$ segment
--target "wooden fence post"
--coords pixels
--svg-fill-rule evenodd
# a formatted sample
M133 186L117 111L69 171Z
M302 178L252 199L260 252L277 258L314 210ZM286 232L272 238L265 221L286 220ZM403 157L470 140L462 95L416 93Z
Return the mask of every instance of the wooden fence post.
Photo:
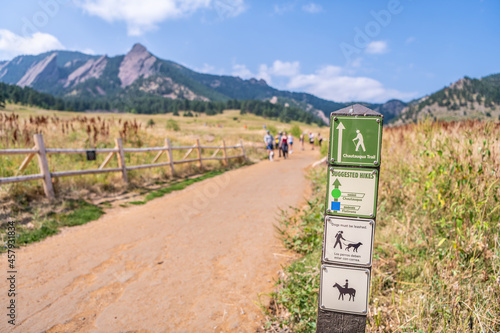
M170 165L172 177L176 176L175 175L174 162L173 157L170 140L168 139L169 138L165 139L166 146L168 147L168 154Z
M159 151L151 163L156 163L161 156L165 151L161 150L163 151ZM164 147L166 147L167 142L165 139Z
M35 144L38 151L38 157L39 167L42 174L44 178L43 179L44 183L43 184L45 195L51 200L55 199L55 195L54 191L49 167L43 137L41 134L35 134L34 137Z
M116 146L119 150L117 157L118 157L118 162L119 166L122 170L122 178L125 183L128 183L127 171L126 168L124 152L123 147L123 142L121 138L115 138L115 142Z
M223 139L223 152L224 162L225 166L228 166L227 152L225 142Z
M24 171L32 159L35 155L37 153L33 153L26 156L26 157L19 168L19 171L22 172ZM34 149L32 150L36 150L36 146L32 148Z
M198 161L200 170L203 170L202 157L201 159L202 154L201 153L201 149L199 141L199 139L196 139L196 143L197 153Z
M244 148L242 140L240 138L240 144L243 156L245 161L247 161L247 159Z

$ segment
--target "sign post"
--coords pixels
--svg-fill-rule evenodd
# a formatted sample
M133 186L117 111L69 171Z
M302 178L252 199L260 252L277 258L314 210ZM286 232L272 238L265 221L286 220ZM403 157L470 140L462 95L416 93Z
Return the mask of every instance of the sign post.
M364 332L366 327L374 240L379 176L381 159L382 115L359 104L348 107L331 113L329 162L322 259L317 326L316 333L339 332Z

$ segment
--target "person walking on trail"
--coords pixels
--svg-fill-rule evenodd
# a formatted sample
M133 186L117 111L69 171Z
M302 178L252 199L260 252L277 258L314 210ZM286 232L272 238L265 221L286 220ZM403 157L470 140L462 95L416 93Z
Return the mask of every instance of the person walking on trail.
M364 145L364 141L363 136L360 132L360 130L356 130L357 135L356 138L353 139L353 142L356 143L355 140L359 140L358 141L356 145L355 151L358 151L359 147L360 147L360 145L363 150L364 153L366 150Z
M289 147L288 146L288 139L287 134L288 133L284 132L281 141L281 151L282 149L284 159L288 158L287 157Z
M301 144L301 149L303 152L304 148L304 139L305 133L303 132L300 136L299 140Z
M282 132L279 132L276 136L276 146L279 152L279 156L281 159L281 144Z
M287 142L289 147L289 153L292 154L293 152L293 137L291 133L289 135L288 133L288 138Z
M320 149L322 144L323 139L320 133L318 133L318 142Z
M264 137L264 139L266 146L266 148L268 152L269 160L272 161L273 161L273 154L274 156L273 147L273 136L271 135L269 129Z
M334 247L335 249L338 243L341 250L342 248L342 244L341 240L342 240L346 241L345 240L343 237L343 231L339 231L335 236L336 240Z
M309 134L309 142L311 146L312 150L314 150L314 133L313 135L311 131Z

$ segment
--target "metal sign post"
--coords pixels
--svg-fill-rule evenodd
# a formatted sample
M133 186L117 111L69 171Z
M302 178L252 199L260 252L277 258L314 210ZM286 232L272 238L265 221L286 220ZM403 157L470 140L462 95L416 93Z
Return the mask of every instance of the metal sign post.
M331 113L331 118L328 178L324 230L317 325L316 333L337 332L364 332L366 327L375 229L379 174L381 159L382 125L383 115L358 104Z

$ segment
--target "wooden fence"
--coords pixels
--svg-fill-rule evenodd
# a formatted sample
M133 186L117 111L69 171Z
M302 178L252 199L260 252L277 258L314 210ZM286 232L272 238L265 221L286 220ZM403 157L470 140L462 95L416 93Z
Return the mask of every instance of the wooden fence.
M41 134L34 134L35 147L32 149L8 149L0 150L0 155L26 154L27 155L19 168L20 172L24 171L27 166L33 158L37 154L40 173L30 175L0 178L0 185L10 183L42 179L45 194L50 200L55 198L54 190L52 184L52 178L80 175L114 172L121 172L123 181L128 184L127 171L140 169L169 166L171 171L172 177L176 175L174 166L177 164L197 162L200 169L203 170L203 161L214 160L221 160L226 165L228 165L228 159L241 158L247 159L241 139L239 145L231 146L226 146L224 141L222 141L222 146L201 146L198 138L195 145L191 146L186 146L172 147L169 139L166 138L164 147L132 148L124 148L123 143L121 138L115 139L115 148L109 149L91 149L96 153L109 153L98 169L50 172L47 156L47 154L87 154L88 149L70 149L46 148ZM151 164L147 164L130 166L126 166L125 161L125 153L153 152L154 151L158 152ZM178 161L174 161L172 151L174 150L188 150L182 159ZM105 168L116 154L119 168ZM227 156L227 149L234 149L241 148L241 155ZM216 149L211 157L202 157L202 149ZM166 152L168 157L168 162L160 163L156 163L160 156ZM190 159L185 159L195 150L198 157ZM219 157L215 156L222 150L223 157Z

